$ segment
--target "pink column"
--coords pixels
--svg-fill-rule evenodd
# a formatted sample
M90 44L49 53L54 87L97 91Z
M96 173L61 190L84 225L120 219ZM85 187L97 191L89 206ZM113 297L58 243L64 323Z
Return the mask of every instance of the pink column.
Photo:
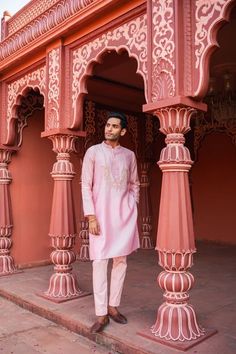
M63 135L59 134L48 137L53 141L53 151L57 153L57 161L54 165L51 174L54 180L54 189L52 207L49 236L51 237L52 245L55 249L51 254L51 259L55 266L54 268L55 272L51 277L48 290L44 294L43 296L55 302L61 302L84 296L89 294L79 290L75 275L72 272L72 264L76 259L76 255L72 249L75 243L76 231L76 226L74 205L72 187L72 180L75 174L72 163L69 161L71 152L75 151L75 141L77 137L72 135Z
M205 331L198 325L194 308L188 303L189 297L188 291L191 289L194 283L194 277L189 271L193 264L193 255L196 251L195 245L190 195L188 177L188 173L191 167L192 163L189 151L184 145L185 140L184 134L190 130L189 124L191 115L194 110L188 107L175 107L158 109L155 113L160 119L161 132L167 135L165 141L167 146L162 150L159 163L158 163L163 173L159 218L156 249L158 250L160 266L165 270L158 275L158 283L160 287L164 292L164 298L165 302L159 307L157 314L157 319L151 330L155 336L168 341L179 341L181 342L194 340L204 335Z
M10 172L8 170L8 164L10 163L12 151L10 150L0 149L0 275L6 275L14 273L17 271L12 256L10 256L10 249L12 245L11 237L13 225L12 217L11 200L10 196L9 185L12 180Z
M140 167L141 171L140 186L140 193L139 212L139 216L141 223L141 248L144 249L152 249L154 248L152 242L151 236L152 226L152 220L150 208L150 204L149 185L150 187L148 172L149 172L150 164L149 162L141 162Z
M80 213L80 230L79 234L80 242L80 249L79 253L77 257L80 261L86 262L90 261L89 248L89 227L88 222L84 217L83 209L82 204L82 197L81 188L80 191L80 206L81 204ZM80 172L81 174L82 166L82 162L83 158L81 152L85 151L84 150L85 143L82 139L78 141L77 149L78 149L80 153L80 157L81 167Z
M79 255L78 259L85 262L90 260L89 251L89 230L88 221L84 220L81 220L80 224L80 228L81 230L79 234L79 238L81 239L81 243Z

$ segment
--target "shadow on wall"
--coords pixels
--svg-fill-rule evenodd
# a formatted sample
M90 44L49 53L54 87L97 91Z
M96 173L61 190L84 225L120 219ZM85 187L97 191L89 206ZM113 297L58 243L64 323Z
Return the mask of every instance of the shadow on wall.
M197 239L220 242L225 243L236 244L235 230L236 232L235 213L236 187L236 147L231 143L231 138L224 134L215 133L207 136L202 143L202 145L198 152L198 159L193 166L192 171L192 186L194 213L194 220L195 234Z

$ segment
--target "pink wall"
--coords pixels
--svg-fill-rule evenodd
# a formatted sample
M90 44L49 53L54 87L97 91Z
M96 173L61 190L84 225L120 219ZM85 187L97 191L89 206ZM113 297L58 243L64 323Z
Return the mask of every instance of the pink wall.
M14 228L12 237L13 241L13 246L11 252L17 265L23 266L34 265L50 261L50 254L52 250L50 239L48 235L50 219L53 188L53 180L50 174L53 165L56 160L56 155L52 150L53 145L49 139L40 137L41 132L44 130L44 112L36 111L28 121L28 127L25 128L23 134L23 143L18 153L14 155L9 168L12 174L13 180L10 186L12 203ZM74 197L78 230L79 232L79 222L81 217L80 200L80 163L78 155L72 153L71 162L73 163L76 175L73 181ZM79 248L77 239L75 249L78 250Z
M210 135L205 138L199 151L197 160L192 169L192 190L193 196L194 218L195 234L197 239L201 239L226 243L236 244L236 220L235 216L236 190L236 147L231 143L231 138L224 134L215 134Z
M12 238L13 240L12 254L16 263L22 265L41 261L48 260L51 251L50 242L48 235L53 185L50 173L56 156L52 149L52 144L47 138L41 139L40 134L44 129L43 112L37 111L28 120L28 127L25 128L23 134L23 143L20 150L13 157L9 168L12 174L13 180L10 186L13 212L13 221L14 225Z

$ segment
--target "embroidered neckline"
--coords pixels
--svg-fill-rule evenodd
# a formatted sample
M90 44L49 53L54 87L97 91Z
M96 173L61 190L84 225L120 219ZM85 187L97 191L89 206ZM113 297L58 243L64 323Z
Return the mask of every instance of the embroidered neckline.
M104 141L102 143L103 146L109 149L116 150L121 148L121 145L120 144L113 148L112 146L108 144Z
M123 168L121 172L119 177L117 177L113 175L111 167L108 163L106 154L104 150L106 144L105 143L101 145L101 149L104 157L105 166L104 167L104 177L107 183L114 188L118 190L125 189L127 185L128 173L127 169L125 169Z

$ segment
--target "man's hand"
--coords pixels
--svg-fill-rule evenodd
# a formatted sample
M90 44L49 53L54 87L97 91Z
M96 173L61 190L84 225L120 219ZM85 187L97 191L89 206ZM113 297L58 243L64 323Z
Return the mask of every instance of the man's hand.
M89 225L89 233L93 234L94 235L99 235L100 233L100 227L98 222L95 216L90 216L88 217Z

